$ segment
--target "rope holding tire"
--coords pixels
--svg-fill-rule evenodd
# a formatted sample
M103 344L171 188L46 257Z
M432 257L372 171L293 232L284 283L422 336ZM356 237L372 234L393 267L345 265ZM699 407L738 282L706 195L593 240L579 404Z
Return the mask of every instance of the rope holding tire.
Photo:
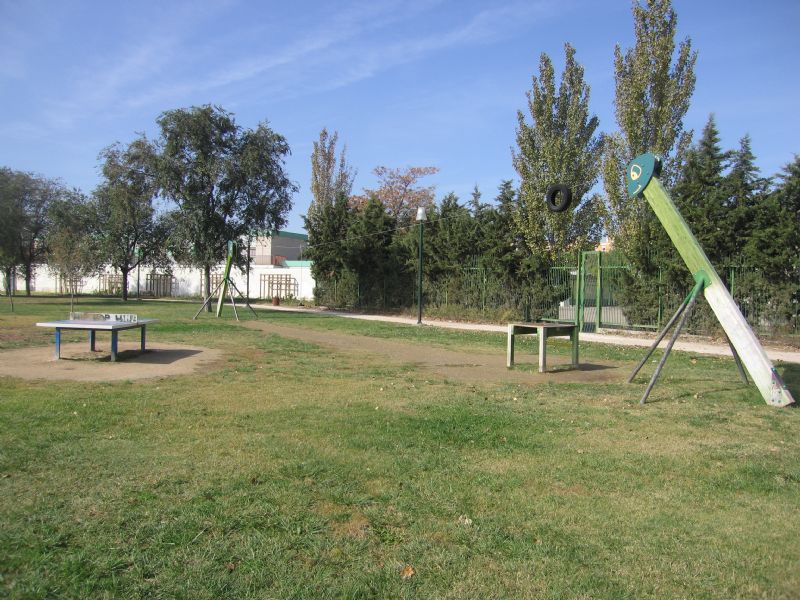
M561 184L553 184L547 190L545 196L546 203L549 210L557 213L565 211L570 206L572 199L572 193L568 186ZM557 196L559 196L561 200L556 201Z

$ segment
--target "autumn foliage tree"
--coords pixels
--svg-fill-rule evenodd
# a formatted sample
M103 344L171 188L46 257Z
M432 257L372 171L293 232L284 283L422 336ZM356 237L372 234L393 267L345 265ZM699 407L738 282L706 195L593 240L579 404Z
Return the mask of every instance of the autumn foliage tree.
M418 207L422 206L429 208L433 206L435 198L435 186L419 186L419 181L423 178L437 173L440 169L431 166L423 167L391 168L384 166L378 166L372 171L381 184L375 189L365 188L362 195L351 197L351 204L356 208L365 207L371 197L375 197L385 206L387 213L401 224L405 224L413 221Z

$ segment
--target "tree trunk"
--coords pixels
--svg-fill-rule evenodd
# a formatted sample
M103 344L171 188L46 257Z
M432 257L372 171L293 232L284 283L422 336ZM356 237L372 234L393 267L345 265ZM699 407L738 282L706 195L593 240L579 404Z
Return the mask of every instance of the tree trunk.
M26 296L31 296L31 286L33 266L31 263L26 263L24 267L24 271L26 291Z
M122 281L122 300L127 303L128 297L128 280L129 270L121 269Z
M211 295L210 282L210 277L211 265L205 265L204 268L205 297L204 301L209 299ZM206 310L208 313L212 313L211 303L209 300L207 303Z

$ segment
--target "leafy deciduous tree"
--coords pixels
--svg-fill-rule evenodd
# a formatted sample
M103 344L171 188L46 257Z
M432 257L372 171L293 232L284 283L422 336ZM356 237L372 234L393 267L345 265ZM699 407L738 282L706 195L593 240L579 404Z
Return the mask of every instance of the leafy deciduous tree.
M125 147L117 143L106 148L101 153L103 182L94 192L100 250L103 258L122 274L122 300L128 300L128 274L140 264L154 261L156 257L164 255L164 229L158 225L153 204L157 191L156 149L143 135Z
M434 186L422 187L418 185L419 180L426 176L434 174L440 170L436 167L409 167L404 169L379 166L372 171L380 181L380 186L376 189L365 189L363 195L351 197L351 204L357 208L365 206L373 196L381 201L389 215L396 219L401 224L407 224L413 221L418 207L423 206L430 209L434 203Z
M71 311L79 280L97 272L102 264L102 260L98 245L97 234L98 229L93 208L88 200L79 192L71 192L65 196L51 203L48 210L50 224L47 235L48 261L49 268L64 281L68 287L71 297Z
M2 217L0 221L0 264L4 277L4 285L6 294L13 298L13 281L16 267L21 264L22 260L20 250L25 218L20 187L23 182L19 173L4 167L0 169L0 213Z
M170 239L172 252L180 261L203 269L206 294L210 293L210 269L225 258L228 240L239 240L257 230L274 230L284 226L286 215L291 207L291 197L298 187L288 179L284 169L284 158L290 151L286 139L261 122L254 130L244 130L236 124L232 114L218 107L207 105L164 112L159 118L162 151L159 162L159 183L164 194L178 205L180 217L171 219L174 227Z

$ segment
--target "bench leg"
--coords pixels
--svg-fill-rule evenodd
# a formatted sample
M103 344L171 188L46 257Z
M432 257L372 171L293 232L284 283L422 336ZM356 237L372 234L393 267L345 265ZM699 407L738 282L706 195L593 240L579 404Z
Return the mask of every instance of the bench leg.
M141 329L140 350L143 354L145 352L146 344L146 327L142 325Z
M546 372L546 345L547 331L543 328L537 329L537 333L539 340L539 372L542 373Z
M54 336L55 340L55 345L54 358L59 361L60 357L61 333L61 328L56 328Z
M95 352L96 348L96 334L95 330L89 330L89 340L90 350L91 352Z
M112 329L111 336L111 361L115 363L117 359L118 339L118 331Z
M514 346L515 338L514 334L509 331L507 338L507 368L513 368L514 362Z

